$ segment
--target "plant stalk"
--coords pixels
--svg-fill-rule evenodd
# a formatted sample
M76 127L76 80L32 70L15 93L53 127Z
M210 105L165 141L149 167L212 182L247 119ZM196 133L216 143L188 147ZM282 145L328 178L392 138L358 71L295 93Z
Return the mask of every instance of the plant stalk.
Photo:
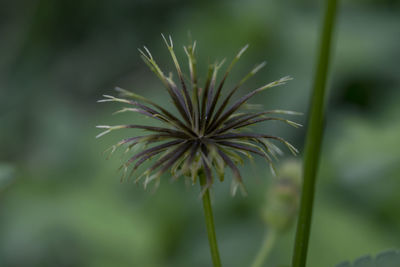
M252 267L262 267L264 262L265 262L271 250L272 249L276 239L277 233L275 230L271 230L266 232L262 245L260 248L258 253L252 265Z
M205 220L207 231L209 243L210 251L212 259L213 265L215 267L222 267L218 248L215 229L211 203L209 189L206 189L202 196ZM200 172L199 174L200 184L203 191L203 188L206 184L206 179L204 173Z
M325 96L331 48L333 28L334 28L337 5L337 0L327 0L320 43L319 54L315 76L309 116L308 121L309 121L305 146L303 176L303 183L299 217L298 220L294 251L292 262L292 267L305 267L307 256L308 247L312 216L315 188L317 169L320 155L324 123L324 116Z

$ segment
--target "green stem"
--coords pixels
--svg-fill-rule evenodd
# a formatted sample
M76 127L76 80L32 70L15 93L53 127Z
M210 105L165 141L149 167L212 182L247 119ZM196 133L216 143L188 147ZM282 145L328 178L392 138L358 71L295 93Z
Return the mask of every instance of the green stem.
M205 220L206 224L209 243L213 264L214 267L222 267L217 243L214 222L210 197L209 189L206 189L202 196L204 212ZM204 189L203 188L206 184L206 179L203 173L199 174L201 188Z
M337 0L327 0L326 8L323 27L318 60L314 83L313 93L310 107L309 122L306 139L304 159L303 181L301 202L293 258L292 267L304 267L306 263L307 252L311 225L315 186L317 170L321 147L323 132L324 108L326 85L330 55L332 35L335 22Z
M277 234L275 230L271 230L266 232L262 245L260 248L258 253L252 265L252 267L262 267L264 262L265 262L275 242Z

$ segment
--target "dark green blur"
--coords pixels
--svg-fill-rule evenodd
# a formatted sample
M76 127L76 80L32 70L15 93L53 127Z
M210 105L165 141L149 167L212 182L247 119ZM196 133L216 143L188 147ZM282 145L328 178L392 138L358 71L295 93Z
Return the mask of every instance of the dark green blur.
M316 57L317 43L323 6L317 1L184 1L172 0L164 1L24 0L10 1L0 0L0 266L12 267L93 266L183 267L190 266L210 266L210 257L198 186L185 185L184 179L173 183L167 175L156 192L130 182L120 183L121 174L117 170L126 154L117 151L108 161L102 152L122 138L142 132L126 130L98 139L96 125L136 122L154 123L134 114L111 115L121 105L95 102L104 94L116 95L112 88L119 86L146 96L168 107L167 94L162 85L141 60L137 48L146 45L165 72L174 71L173 65L160 33L172 35L182 68L188 73L182 46L189 43L188 31L197 44L200 84L204 83L208 64L226 57L228 61L246 44L251 45L233 70L225 86L230 87L258 63L267 60L267 66L242 87L237 97L253 88L287 75L295 78L286 85L263 92L251 104L263 104L266 109L287 109L307 113ZM332 266L342 261L400 246L400 137L400 2L393 0L342 1L338 13L324 142L322 150L308 260L310 267ZM272 177L266 163L259 158L253 163L247 161L241 169L249 196L232 198L229 193L231 175L228 170L224 182L216 181L212 195L215 223L223 266L236 267L249 266L260 246L265 228L261 214ZM267 262L272 266L289 265L294 241L294 227L280 237ZM261 125L260 130L286 138L302 151L305 132L276 122ZM290 152L286 150L278 165L291 158ZM306 116L289 118L304 124Z

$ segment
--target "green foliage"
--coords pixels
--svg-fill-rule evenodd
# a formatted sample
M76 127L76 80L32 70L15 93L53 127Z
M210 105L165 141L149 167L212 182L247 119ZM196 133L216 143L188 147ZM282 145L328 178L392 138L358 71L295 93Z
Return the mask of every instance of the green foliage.
M334 267L396 267L400 266L400 251L398 250L390 250L383 252L379 253L375 258L371 257L370 255L361 257L355 260L351 263L347 261L339 264Z

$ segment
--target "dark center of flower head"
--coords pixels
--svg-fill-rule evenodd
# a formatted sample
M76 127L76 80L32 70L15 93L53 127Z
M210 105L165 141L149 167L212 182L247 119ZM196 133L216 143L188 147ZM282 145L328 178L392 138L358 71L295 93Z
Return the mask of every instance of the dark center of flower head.
M126 171L131 167L131 174L143 164L153 158L158 157L135 181L145 177L144 186L154 180L159 184L161 175L170 169L173 177L188 176L195 184L199 170L205 174L207 183L205 189L213 184L213 168L217 174L220 180L224 180L225 169L226 165L233 172L233 180L232 193L234 194L239 186L244 190L240 173L236 165L243 162L242 155L252 158L253 153L266 159L273 173L275 169L271 160L283 152L270 141L277 141L286 145L293 154L297 153L296 149L285 140L279 137L263 133L247 133L243 131L249 126L266 121L280 121L295 127L301 126L296 123L283 118L272 116L276 114L284 114L295 115L300 113L283 110L271 110L259 112L248 112L242 111L251 97L269 88L284 84L292 78L287 76L253 90L233 102L232 97L243 83L261 69L266 63L261 63L253 69L222 97L222 90L225 82L231 70L247 48L247 45L239 51L227 68L221 81L217 84L217 74L223 62L210 65L204 89L200 89L198 85L197 70L195 55L196 42L192 45L184 47L188 60L190 76L190 85L186 84L180 66L173 49L173 43L170 36L169 43L163 36L176 68L179 79L180 86L176 85L171 76L166 76L158 66L149 50L144 46L146 53L139 50L144 61L162 82L180 116L176 116L171 112L147 98L121 88L115 88L121 94L121 98L106 95L98 102L120 102L132 106L124 108L117 112L133 111L160 121L160 126L133 125L103 126L97 126L106 129L98 137L117 129L130 128L142 129L151 132L147 135L130 137L121 141L110 148L112 152L122 145L128 145L128 151L132 148L141 145L145 148L133 155L122 166Z

